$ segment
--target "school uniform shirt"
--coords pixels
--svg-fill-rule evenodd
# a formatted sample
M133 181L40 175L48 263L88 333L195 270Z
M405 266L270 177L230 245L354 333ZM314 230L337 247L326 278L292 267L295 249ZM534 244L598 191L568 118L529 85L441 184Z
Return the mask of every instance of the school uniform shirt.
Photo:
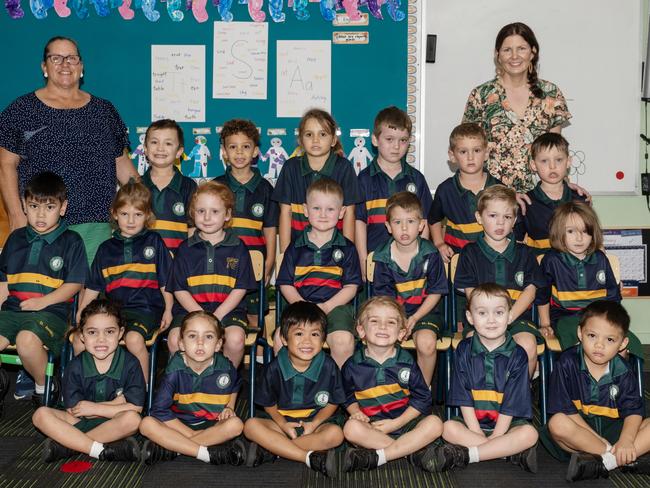
M259 250L266 255L266 242L263 231L264 228L273 228L278 226L279 211L277 203L271 199L273 188L269 182L261 176L260 171L252 167L253 175L249 181L243 184L238 181L232 174L231 168L228 167L225 174L213 180L228 186L235 196L235 204L230 228L234 234L238 236L250 250Z
M295 240L308 224L308 219L304 214L303 205L306 201L306 192L310 184L323 177L331 178L340 184L343 189L343 206L356 205L362 200L355 172L351 163L343 157L332 152L320 171L314 171L310 166L306 155L290 158L285 162L273 192L272 199L280 204L285 204L291 206L291 240ZM339 229L342 229L342 220L339 220Z
M136 357L119 345L115 351L109 370L105 373L98 373L94 358L89 352L84 351L74 358L65 369L63 383L63 396L65 409L72 408L83 400L99 403L111 401L123 394L125 401L139 407L144 405L146 393L146 387L143 373L139 362Z
M249 252L244 243L229 230L226 230L224 239L216 245L202 239L198 231L180 245L176 253L171 272L167 282L166 291L174 292L183 290L189 292L197 303L205 310L212 313L228 296L233 289L252 290L256 288ZM187 313L181 305L175 302L173 314L183 314ZM234 310L245 314L243 301Z
M343 382L345 390L345 408L357 402L361 411L367 416L374 420L399 418L408 407L412 407L424 415L432 414L432 397L431 392L424 380L419 367L409 352L396 345L394 356L380 363L367 356L364 347L358 349L344 364L342 370Z
M517 221L515 228L515 236L517 241L523 242L530 247L534 248L536 253L542 254L550 249L549 230L549 224L554 211L559 206L565 203L573 201L584 201L584 198L570 188L566 182L563 185L563 196L558 200L551 200L542 189L540 181L535 188L527 193L532 203L526 207L526 215L519 215Z
M220 352L215 353L211 364L201 374L197 373L185 364L183 353L177 352L170 360L156 392L150 415L163 422L178 419L187 424L194 424L209 420L218 420L219 415L231 400L233 394L237 394L241 388L242 380L233 364Z
M607 371L597 382L591 375L585 363L582 345L578 344L564 351L555 365L549 381L548 410L549 415L560 413L571 415L579 414L584 417L602 417L610 419L622 419L631 415L644 415L643 403L635 373L631 370L626 361L617 354L609 363Z
M550 303L551 320L554 325L561 317L578 314L592 302L600 300L614 301L621 302L620 290L606 255L599 249L581 261L570 253L564 253L551 249L544 257L541 264L548 286L544 288L544 294L541 298L542 303Z
M321 351L313 358L308 368L303 372L298 371L292 366L287 348L283 347L264 373L261 383L256 391L255 402L262 407L271 407L276 406L280 414L290 421L297 419L312 419L320 410L328 405L339 405L346 401L342 383L341 374L334 360L327 354Z
M438 186L436 190L430 212L428 214L428 223L432 225L447 219L444 234L444 242L448 245L457 253L469 243L475 242L484 229L476 220L475 213L477 209L478 196L470 190L463 187L460 181L459 170L455 175L447 179ZM502 182L485 172L487 178L483 189Z
M532 401L528 375L528 359L525 350L516 344L509 333L506 333L506 340L502 345L492 351L487 350L477 334L460 342L455 352L449 396L448 405L462 407L474 407L476 417L482 429L490 430L494 428L500 414L519 418L532 419Z
M295 287L303 299L310 302L321 303L330 299L346 285L354 284L358 286L362 284L358 254L353 243L343 236L339 231L335 229L331 241L319 248L309 240L308 235L311 228L307 227L297 239L291 243L285 252L276 280L276 286L291 285Z
M532 284L538 289L544 287L546 282L532 250L524 245L516 242L511 234L510 241L504 252L500 253L489 247L482 233L476 241L465 246L460 254L454 281L454 285L456 289L474 288L483 283L496 283L506 288L512 300L517 300L525 288ZM531 320L530 310L519 317L522 319Z
M405 273L392 258L391 253L392 238L375 251L373 259L375 266L373 285L373 295L395 297L398 302L404 306L407 317L413 315L419 308L427 296L434 294L446 295L448 291L448 283L440 255L434 245L429 241L417 237L418 251L411 261L409 268Z
M67 229L65 222L61 221L55 229L46 234L39 234L29 225L12 232L6 242L0 256L0 282L7 282L9 294L2 306L2 311L21 311L20 304L23 300L46 296L66 283L85 284L88 272L87 260L84 244L79 234ZM67 321L71 298L68 303L59 303L47 306L40 312L50 312Z
M175 251L181 243L188 235L187 212L191 196L197 187L196 182L190 178L183 176L179 170L174 167L174 175L168 185L160 191L151 178L151 169L147 170L140 180L150 190L152 197L152 205L156 220L152 226L152 230L159 232L169 250Z
M386 217L386 204L389 197L398 192L408 191L417 195L423 208L423 214L425 218L429 213L432 203L431 193L424 176L414 167L402 160L401 165L401 171L392 179L381 169L375 157L368 167L361 171L358 177L359 187L363 201L355 207L356 219L365 223L367 232L367 246L368 252L374 251L389 239L390 235L385 227Z

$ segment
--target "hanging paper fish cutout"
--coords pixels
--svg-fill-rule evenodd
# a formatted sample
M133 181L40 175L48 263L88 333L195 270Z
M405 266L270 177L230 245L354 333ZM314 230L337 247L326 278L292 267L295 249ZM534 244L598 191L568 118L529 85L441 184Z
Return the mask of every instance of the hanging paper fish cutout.
M71 0L71 5L76 15L80 19L84 19L88 17L89 13L88 8L86 4L86 0Z
M155 8L156 0L141 0L141 8L145 16L149 21L154 22L158 21L160 17L160 13Z
M344 8L349 19L355 21L360 19L361 15L358 9L359 4L358 0L342 0L342 7Z
M118 11L124 20L131 20L134 18L135 14L134 10L131 7L132 0L123 0L122 4L118 7Z
M335 0L320 0L320 8L321 14L324 19L325 20L330 22L334 20L336 14L335 9Z
M388 0L387 7L388 12L393 21L399 22L405 19L405 13L398 8L401 6L401 0Z
M5 7L9 15L13 19L18 19L24 17L24 12L20 5L20 0L5 0Z
M266 14L262 10L263 0L248 0L248 7L249 17L256 22L265 22Z
M277 23L278 22L285 22L285 14L282 12L283 8L283 0L269 0L268 3L269 12L273 21Z
M47 17L47 12L53 5L53 0L30 0L30 8L34 16L35 17L40 20Z
M230 11L232 6L233 0L220 0L219 3L218 10L222 20L230 23L233 19L233 15Z
M379 0L367 0L367 5L369 10L374 17L380 20L383 20L383 16L381 12L381 5Z
M54 8L56 12L59 17L67 17L71 14L71 10L67 7L67 0L54 0Z
M180 0L167 0L167 12L169 17L175 22L179 22L183 20L185 14L181 11L182 1Z
M294 0L293 6L293 10L295 15L297 19L301 21L305 21L309 19L310 15L307 9L308 4L308 0Z
M207 0L193 0L192 5L192 12L197 22L202 23L208 20L208 14L206 10L206 6Z

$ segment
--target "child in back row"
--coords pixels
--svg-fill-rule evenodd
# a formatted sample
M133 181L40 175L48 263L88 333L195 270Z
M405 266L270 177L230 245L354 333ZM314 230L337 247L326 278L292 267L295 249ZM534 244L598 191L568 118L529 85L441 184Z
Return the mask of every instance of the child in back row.
M79 306L78 318L87 305L101 294L120 304L126 328L125 342L128 350L139 360L145 380L149 380L149 355L145 342L150 339L157 330L164 331L171 325L173 296L164 289L173 261L160 234L147 230L153 219L150 191L141 183L130 181L117 192L111 210L113 221L117 227L112 238L102 243L98 249Z
M343 190L339 184L328 178L321 178L308 187L304 211L310 225L287 248L275 282L283 296L289 304L304 300L316 303L327 315L327 341L333 358L340 368L347 358L352 355L355 343L354 332L354 311L352 302L361 283L359 259L354 244L344 237L337 228L337 223L349 209L343 206L344 199ZM275 345L280 342L276 332Z
M47 357L45 346L58 358L62 347L72 300L75 294L81 290L87 276L88 268L84 243L78 234L67 229L65 222L61 220L67 209L67 192L65 184L59 176L50 172L42 172L33 177L25 187L22 202L28 225L12 232L5 243L0 256L0 352L14 343L24 368L35 379L35 392L32 400L42 404L44 394ZM0 412L9 383L0 380ZM7 375L1 368L0 375Z
M544 445L554 457L561 461L570 461L566 476L567 482L608 477L610 471L620 467L621 471L642 474L650 474L650 419L643 419L644 410L642 393L635 373L618 354L626 348L630 319L626 311L619 303L607 301L596 301L587 306L580 320L578 331L579 344L565 351L557 362L550 379L548 411L551 416L547 426L541 433L541 439Z
M323 177L334 179L343 189L343 205L347 207L347 211L337 224L345 237L353 241L355 228L355 205L361 201L357 178L351 163L342 154L342 146L336 134L336 123L330 114L320 109L312 109L305 113L299 123L298 132L299 143L304 151L303 155L290 158L284 165L272 195L273 200L279 203L280 209L279 232L280 252L284 252L290 243L296 239L307 225L307 218L303 211L303 207L306 201L306 192L310 184Z
M517 240L535 249L536 253L542 254L549 250L551 246L549 239L549 224L554 210L561 204L572 201L582 201L586 200L575 190L570 188L566 180L571 166L571 158L569 154L569 143L561 134L553 133L545 133L538 137L531 145L531 169L539 176L540 181L535 188L527 193L530 201L515 228L515 236Z
M543 343L543 337L532 322L532 305L536 295L536 290L544 287L546 283L533 251L523 244L516 242L512 233L517 216L517 204L515 191L502 185L493 185L481 192L477 203L476 220L484 228L476 242L467 244L461 252L454 281L455 289L463 290L467 298L473 289L483 283L496 283L506 288L514 302L509 312L509 331L518 345L522 346L528 355L530 377L534 374L537 362L537 343ZM469 335L469 323L463 334Z
M415 194L408 192L399 192L391 196L387 202L385 225L392 237L374 252L373 259L375 266L373 285L373 295L395 297L404 307L407 317L405 339L412 335L416 348L418 365L427 385L431 384L436 362L436 343L441 331L442 317L434 310L442 295L448 294L448 284L440 255L431 242L419 236L426 224L422 212L422 207L419 199Z
M143 176L141 181L150 191L152 195L152 207L155 218L152 225L152 229L159 233L170 251L174 252L188 235L187 212L191 195L196 189L197 185L192 179L182 175L175 165L176 160L183 154L184 141L182 128L173 120L167 119L162 119L152 123L147 129L144 142L144 151L150 166Z
M372 142L377 148L378 153L369 166L360 173L358 178L361 201L356 207L355 242L361 263L363 276L365 277L365 264L368 253L374 251L388 240L389 234L386 229L386 203L388 198L398 192L407 191L417 195L423 209L424 215L428 215L432 202L430 190L424 177L418 170L406 162L405 157L409 147L412 129L412 121L402 109L392 106L380 111L375 118L372 136ZM424 228L420 231L423 238L428 238L428 228Z
M235 196L235 202L231 224L232 232L242 240L249 250L260 250L265 257L265 282L268 283L272 273L275 261L278 218L278 204L270 198L274 187L262 177L258 169L252 166L253 160L259 153L259 133L256 126L251 121L239 119L226 121L220 133L222 149L227 166L225 175L219 177L214 180L228 186ZM246 307L250 324L257 326L252 317L257 315L260 296L256 290L246 294Z
M256 288L249 252L245 245L229 228L235 201L233 193L224 185L214 182L207 182L200 185L190 200L189 214L197 231L182 243L177 250L166 289L173 293L178 303L174 305L174 317L168 337L168 346L172 354L178 350L179 328L181 320L186 313L201 310L214 314L225 330L224 354L237 368L242 360L244 351L245 331L248 324L243 300L248 290Z

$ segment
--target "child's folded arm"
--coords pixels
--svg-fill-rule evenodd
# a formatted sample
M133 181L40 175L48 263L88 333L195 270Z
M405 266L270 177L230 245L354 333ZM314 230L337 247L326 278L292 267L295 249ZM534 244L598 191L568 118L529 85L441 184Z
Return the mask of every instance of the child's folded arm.
M246 289L233 289L228 295L226 299L215 309L214 314L220 321L223 317L235 310L245 296L247 291Z
M336 307L349 304L354 298L357 292L358 286L355 284L347 284L349 285L344 285L342 289L338 291L335 295L328 300L317 305L327 314L332 311Z
M22 301L20 305L22 311L39 311L51 305L65 302L69 300L77 293L81 290L83 285L80 283L65 283L52 292L40 297L32 298Z
M510 322L514 321L522 315L528 308L533 302L535 298L536 289L535 285L531 284L526 286L520 295L513 304L512 308L510 312Z

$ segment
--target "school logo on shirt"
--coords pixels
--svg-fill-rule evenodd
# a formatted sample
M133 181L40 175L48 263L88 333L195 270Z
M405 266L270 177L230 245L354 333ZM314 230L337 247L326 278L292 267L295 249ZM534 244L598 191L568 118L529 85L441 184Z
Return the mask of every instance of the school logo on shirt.
M223 389L224 388L228 387L230 385L231 381L229 374L225 373L220 375L219 375L216 381L218 387Z
M150 246L148 246L144 248L143 252L143 256L147 259L149 259L149 260L153 258L155 254L155 250L154 247Z
M524 272L522 271L518 271L515 275L514 279L515 279L516 284L521 287L524 283Z
M408 368L403 368L399 370L398 375L399 382L404 384L408 384L410 377L410 369Z
M182 216L185 214L185 210L183 202L177 202L172 206L172 210L174 214L178 216Z
M254 203L251 208L251 212L254 217L258 217L258 218L262 216L264 212L264 205L260 203Z
M410 192L415 194L417 190L415 184L411 182L412 183L408 183L406 187L406 191Z
M606 283L606 275L604 270L599 270L596 275L596 279L599 284L601 284L601 285Z
M50 267L52 271L57 271L61 270L64 264L64 262L63 258L59 256L55 256L50 259L49 264Z
M332 254L332 257L334 261L338 263L339 262L343 259L344 255L343 251L340 249L335 249Z
M611 400L615 400L617 397L619 393L619 389L617 385L611 385L609 389L609 395Z
M315 403L320 407L324 407L328 404L329 398L329 392L327 391L320 391L315 395L314 399Z
M227 257L226 260L226 268L232 270L236 270L237 267L239 262L239 259L234 257Z

